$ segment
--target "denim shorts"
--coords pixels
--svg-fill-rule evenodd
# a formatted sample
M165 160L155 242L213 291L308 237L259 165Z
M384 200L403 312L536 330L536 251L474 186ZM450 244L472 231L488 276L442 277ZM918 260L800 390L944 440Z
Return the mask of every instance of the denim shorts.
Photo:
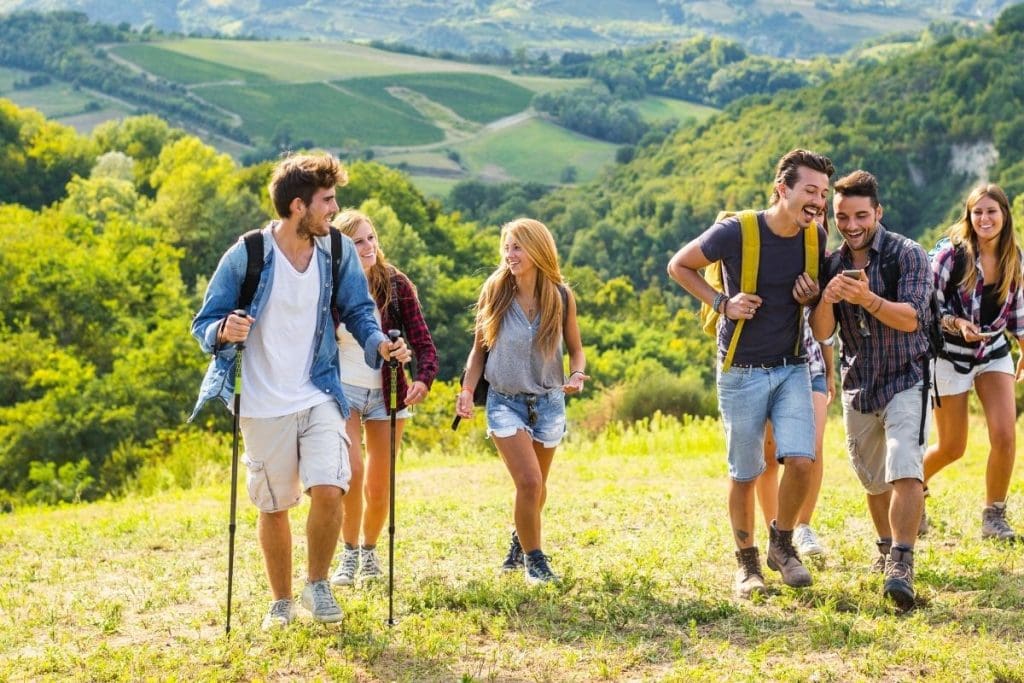
M753 481L764 471L763 438L766 421L771 420L777 447L775 456L779 460L788 457L803 457L813 460L815 449L815 424L810 380L806 363L768 368L731 367L727 372L718 371L717 384L719 408L725 430L729 475L732 480L740 482Z
M818 373L811 377L811 389L813 393L826 394L827 396L827 383L825 374Z
M351 409L356 411L360 414L362 422L370 421L389 420L390 416L387 411L384 394L382 388L369 389L352 385L342 382L342 387L346 401ZM406 419L412 416L408 408L403 408L397 412L396 419Z
M526 431L534 441L540 442L545 448L552 448L558 445L566 432L565 399L564 391L559 388L542 395L528 394L505 395L490 388L487 397L486 409L487 431L489 436L501 438L511 437L520 429Z

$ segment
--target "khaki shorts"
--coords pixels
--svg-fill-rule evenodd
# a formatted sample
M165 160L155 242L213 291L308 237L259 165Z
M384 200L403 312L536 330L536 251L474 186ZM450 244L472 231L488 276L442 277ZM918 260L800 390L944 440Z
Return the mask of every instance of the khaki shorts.
M330 399L316 406L288 415L272 418L240 418L240 426L246 449L244 461L248 471L247 486L250 499L261 512L276 512L286 510L299 504L302 494L314 486L324 485L335 486L347 492L351 475L348 453L349 444L340 410L335 400Z
M895 395L886 407L878 412L862 413L852 407L852 393L844 391L842 399L848 451L851 463L867 494L877 495L891 490L893 482L906 477L923 481L923 459L926 446L919 443L922 408L922 384L918 384ZM931 409L925 412L925 445L930 427Z

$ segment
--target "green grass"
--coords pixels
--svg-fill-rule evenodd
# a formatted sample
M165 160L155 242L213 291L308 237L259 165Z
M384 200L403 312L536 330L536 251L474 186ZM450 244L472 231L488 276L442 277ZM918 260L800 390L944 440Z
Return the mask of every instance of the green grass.
M460 180L456 178L448 178L428 175L414 174L409 174L410 179L420 192L429 197L440 198L442 199L447 197L451 190Z
M300 83L255 87L232 86L200 87L195 90L201 97L240 115L244 121L243 129L252 137L269 141L281 125L286 125L295 140L311 138L317 146L337 147L353 140L363 145L419 145L442 141L444 135L410 106L398 100L388 104L320 83Z
M531 119L524 122L454 146L471 173L499 177L503 172L507 177L551 184L559 183L562 170L569 165L577 168L577 181L584 182L595 178L602 167L613 161L617 146L580 135L539 119Z
M340 82L341 86L375 100L394 101L385 88L400 87L415 91L452 110L462 118L479 123L486 123L522 111L530 105L533 93L526 89L509 81L486 74L456 73L429 73L425 74L400 74L382 77L347 80Z
M1024 635L1024 545L1005 547L978 539L984 475L984 428L973 419L967 459L936 478L928 507L937 527L917 548L917 586L923 605L908 616L896 616L881 597L880 578L865 569L874 557L873 535L861 489L845 458L841 421L832 419L826 437L825 483L814 522L830 554L813 567L814 587L789 590L769 571L769 595L752 603L731 598L733 552L726 512L726 478L720 426L714 420L654 420L628 428L612 428L593 438L573 437L556 454L545 513L545 548L564 580L561 586L528 589L520 575L498 575L510 522L512 488L503 466L484 445L479 418L432 453L403 452L396 487L396 627L386 627L386 582L364 589L336 589L347 619L336 629L316 625L304 614L285 631L264 635L258 626L269 597L254 530L255 513L241 488L236 547L232 637L223 638L228 503L226 455L200 489L55 509L23 509L0 517L0 608L1 680L315 680L482 681L491 680L862 681L914 679L955 683L980 680L1020 681L1020 643ZM294 514L296 577L305 569L304 504ZM1013 501L1023 493L1019 475L1010 493Z
M139 44L119 45L112 49L113 53L135 64L144 70L167 80L189 85L214 82L239 81L251 84L267 81L266 77L252 71L230 67L203 59L191 57L153 45Z
M631 102L630 105L635 107L646 121L650 122L668 119L676 119L680 121L690 118L702 121L719 111L714 108L682 100L664 97L646 97L636 102Z
M77 90L70 84L59 81L54 81L47 85L27 89L3 91L3 96L11 100L21 107L36 109L49 118L55 119L83 113L90 102L99 101L106 104L107 100L101 97L95 96L84 90Z

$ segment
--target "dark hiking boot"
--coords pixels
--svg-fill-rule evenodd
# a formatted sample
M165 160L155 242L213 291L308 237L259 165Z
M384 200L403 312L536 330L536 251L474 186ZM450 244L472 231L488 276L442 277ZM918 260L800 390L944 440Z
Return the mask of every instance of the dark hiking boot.
M1006 519L1006 510L1005 505L993 504L995 505L983 508L982 538L1013 542L1017 541L1017 535Z
M885 580L883 590L883 594L894 602L899 611L906 612L912 609L915 605L915 592L913 586L914 567L913 550L893 547L885 567Z
M768 567L781 573L783 581L786 585L793 587L804 587L812 585L812 579L809 572L802 563L793 544L793 530L785 531L777 530L774 519L769 529L770 535L770 540L766 558Z
M525 567L525 577L528 584L533 585L544 583L558 582L559 578L551 569L548 562L549 558L539 549L538 549L524 555Z
M881 573L885 572L886 566L891 550L892 543L891 539L879 539L876 543L879 555L876 558L871 568L873 572Z
M755 594L765 594L765 585L759 558L759 552L757 546L736 551L735 555L739 567L737 571L734 586L734 590L737 597L743 599L749 599Z
M502 571L508 572L520 570L524 565L524 556L523 549L516 531L512 531L511 540L508 553L501 567Z

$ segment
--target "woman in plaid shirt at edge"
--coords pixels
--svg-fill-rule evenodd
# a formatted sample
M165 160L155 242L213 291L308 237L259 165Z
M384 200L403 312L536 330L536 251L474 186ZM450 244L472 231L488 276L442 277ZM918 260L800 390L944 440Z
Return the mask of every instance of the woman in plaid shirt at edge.
M935 286L943 313L944 349L936 361L935 378L942 405L934 410L938 441L927 450L924 465L926 491L929 480L946 466L962 457L966 447L969 390L973 384L982 405L987 424L990 445L986 476L986 499L982 517L982 537L1011 541L1017 536L1006 520L1005 503L1015 459L1015 431L1016 415L1014 383L1024 380L1024 353L1014 369L1006 333L1024 338L1024 296L1020 248L1017 243L1008 198L998 185L989 184L976 187L968 196L962 218L949 229L950 242L935 255L932 262ZM967 266L959 283L950 282L956 260ZM927 523L923 521L921 531L927 531Z
M380 371L369 368L357 353L350 335L341 324L338 329L339 355L344 393L352 410L345 429L351 444L349 452L352 475L349 493L343 497L343 518L341 536L344 546L339 553L337 569L330 579L333 585L351 585L357 580L373 580L382 574L375 546L388 514L390 470L390 414L387 407L390 390L390 368L385 364ZM397 374L396 450L401 441L404 422L411 415L407 407L420 403L425 398L438 371L436 350L420 307L415 287L406 275L387 262L371 220L365 213L349 209L338 215L332 224L352 239L377 307L382 330L400 329L414 352L416 374L413 382L409 385L404 370ZM361 450L365 431L366 465L364 469ZM362 545L358 544L362 530Z

